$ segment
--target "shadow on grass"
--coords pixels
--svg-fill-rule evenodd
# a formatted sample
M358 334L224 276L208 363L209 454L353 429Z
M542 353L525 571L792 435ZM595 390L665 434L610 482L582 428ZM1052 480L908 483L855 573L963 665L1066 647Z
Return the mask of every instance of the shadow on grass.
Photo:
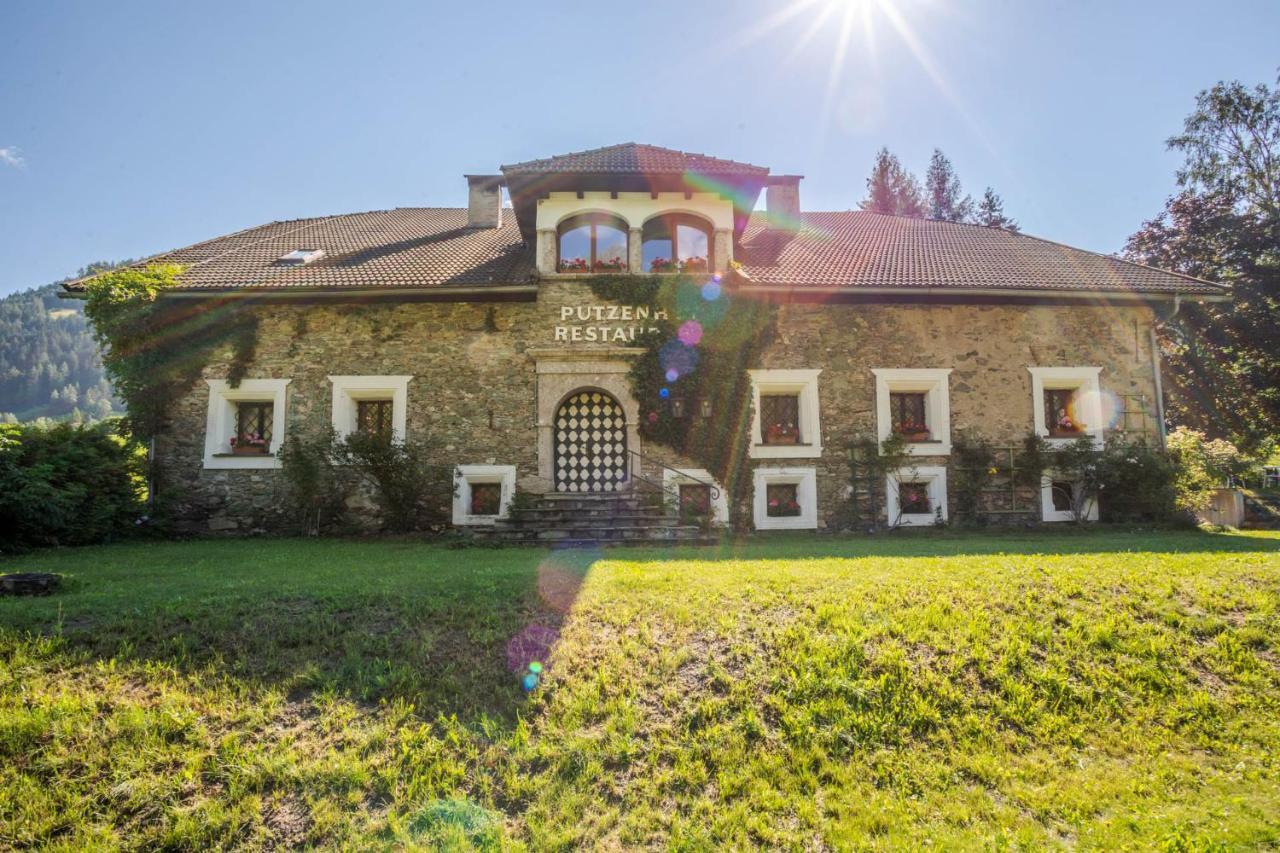
M598 551L450 549L415 542L260 541L151 543L28 555L21 563L65 573L64 592L47 598L0 600L0 650L28 633L60 637L67 657L162 666L202 680L227 679L252 689L278 689L291 699L327 694L363 703L403 700L426 719L455 715L466 724L487 716L511 723L535 684Z

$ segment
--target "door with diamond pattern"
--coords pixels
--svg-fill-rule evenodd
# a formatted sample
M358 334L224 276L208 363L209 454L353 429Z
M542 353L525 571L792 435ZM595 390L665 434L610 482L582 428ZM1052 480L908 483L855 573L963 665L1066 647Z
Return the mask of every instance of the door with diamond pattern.
M561 404L555 418L555 487L558 492L614 492L623 488L627 480L626 422L623 408L612 395L600 390L581 390L572 394Z

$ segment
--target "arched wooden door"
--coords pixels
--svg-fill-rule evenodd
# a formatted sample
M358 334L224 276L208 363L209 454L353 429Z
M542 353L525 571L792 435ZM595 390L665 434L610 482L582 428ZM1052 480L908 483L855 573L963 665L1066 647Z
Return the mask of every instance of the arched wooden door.
M609 393L595 389L581 389L570 394L561 404L556 414L554 438L555 468L555 487L557 492L578 492L601 493L614 492L623 488L627 480L628 462L625 413L618 401Z

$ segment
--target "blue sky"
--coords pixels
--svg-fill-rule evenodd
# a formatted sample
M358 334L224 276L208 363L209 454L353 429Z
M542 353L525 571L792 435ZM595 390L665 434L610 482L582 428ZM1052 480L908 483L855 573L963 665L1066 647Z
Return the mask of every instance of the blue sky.
M1223 79L1273 83L1280 60L1280 3L1126 2L1025 2L1014 0L746 0L625 3L229 2L45 2L0 4L0 294L54 280L93 260L143 256L272 220L401 206L466 204L463 173L494 171L499 164L623 141L641 141L739 159L806 176L800 191L806 211L856 208L876 149L885 144L921 174L935 145L948 153L970 193L992 184L1027 232L1102 252L1113 252L1170 194L1179 159L1162 142L1179 129L1197 91Z

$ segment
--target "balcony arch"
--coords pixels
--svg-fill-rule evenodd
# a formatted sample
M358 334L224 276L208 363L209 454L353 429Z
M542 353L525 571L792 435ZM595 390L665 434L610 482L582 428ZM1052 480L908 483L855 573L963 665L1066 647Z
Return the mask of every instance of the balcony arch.
M714 264L715 250L715 231L711 222L701 216L681 211L665 211L646 218L641 229L641 261L644 272L710 272Z
M601 211L577 212L564 218L557 224L556 233L557 258L556 271L563 273L612 272L626 272L628 268L630 232L627 221L614 214Z

